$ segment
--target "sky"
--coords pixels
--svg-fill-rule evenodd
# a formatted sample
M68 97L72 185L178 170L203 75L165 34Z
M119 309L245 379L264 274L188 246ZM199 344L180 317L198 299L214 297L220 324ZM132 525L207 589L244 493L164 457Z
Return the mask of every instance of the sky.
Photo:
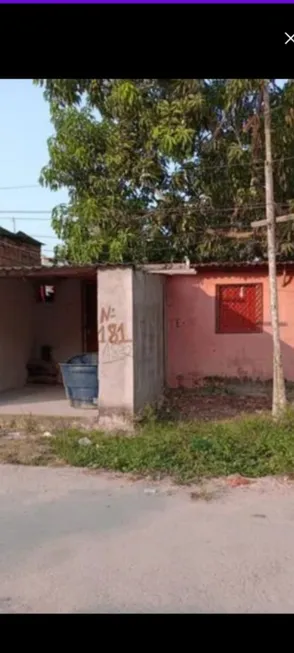
M42 249L43 255L50 256L53 252L53 248L59 242L51 227L51 211L57 204L67 201L67 194L66 190L55 192L42 188L38 183L41 168L48 162L47 139L54 132L50 121L49 106L43 97L42 89L33 85L32 80L1 80L0 82L0 94L1 98L0 113L0 226L12 230L21 230L45 244ZM286 80L279 80L281 87ZM7 188L20 186L24 188ZM19 213L25 211L29 213Z
M51 227L51 212L55 205L67 201L67 194L66 190L55 192L42 188L38 183L41 168L48 162L47 139L54 131L50 121L49 106L43 97L42 89L34 86L32 80L1 80L0 81L0 94L1 98L0 111L0 226L13 231L21 230L45 244L41 252L49 257L58 241ZM27 188L9 188L8 187L27 186ZM27 211L36 213L17 213L20 211Z

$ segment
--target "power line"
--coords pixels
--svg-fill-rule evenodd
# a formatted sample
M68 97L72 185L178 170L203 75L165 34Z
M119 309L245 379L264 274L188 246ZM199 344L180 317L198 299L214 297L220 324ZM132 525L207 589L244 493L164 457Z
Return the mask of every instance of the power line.
M16 217L17 221L19 221L23 220L31 222L31 221L46 222L50 221L50 218L32 218L26 217L22 216L24 217ZM12 221L13 217L14 216L2 216L1 214L0 221L7 220L8 220Z
M203 174L204 173L209 170L215 170L226 169L231 170L231 168L241 168L248 167L248 168L252 167L263 170L264 168L264 160L260 158L253 161L240 163L231 163L217 164L210 166L206 166L204 161L200 159L199 162L193 162L190 164L195 166L195 170L201 170L202 167ZM294 155L289 157L282 157L275 159L273 159L273 163L279 163L294 160ZM260 166L255 164L260 163ZM176 169L174 173L177 173ZM183 172L180 169L179 172Z
M254 161L247 162L231 163L224 163L216 164L211 166L207 166L204 161L200 159L198 163L197 161L191 163L191 165L194 165L196 170L202 167L204 168L204 172L208 170L230 169L237 167L259 167L263 170L264 164L264 160L261 158L259 158ZM13 190L31 188L41 188L40 184L33 184L29 185L7 186L0 187L0 190ZM5 211L1 210L0 213L28 213L32 214L39 213L50 213L53 211L47 210L31 210L13 211L9 210ZM273 158L273 163L284 162L294 160L294 156L285 157ZM273 111L281 107L277 107L272 110ZM255 165L260 162L260 166Z
M148 248L148 245L152 245L152 250L159 253L166 249L170 243L169 242L173 235L169 234L163 235L157 235L149 239L147 238L145 242L146 248ZM10 243L5 243L5 247L7 247L21 251L28 252L27 248L23 245L18 245ZM218 230L226 229L230 229L234 228L233 225L224 225L221 227L215 229L215 235L218 236ZM198 232L205 236L206 229L199 227L195 231L195 236ZM131 241L128 245L128 249L131 251L135 251L138 249ZM46 247L42 247L42 252L52 252L53 248ZM252 230L252 239L249 235L247 240L256 240L256 236L253 236L254 232ZM64 243L60 241L59 245L64 245ZM226 236L226 234L222 234L222 238ZM236 234L238 233L236 230Z
M12 190L25 189L36 188L40 188L42 187L38 184L33 184L29 185L25 185L9 186L4 186L0 187L0 190Z
M194 208L198 218L203 219L208 218L212 214L219 216L231 213L238 211L240 217L236 225L237 226L240 220L245 218L247 213L258 210L265 209L266 205L262 203L259 204L224 207L223 208L210 206L200 207L197 203L187 202L184 208ZM140 216L132 216L131 221L148 221L152 222L153 216L156 215L157 210L150 210L150 212ZM45 222L49 223L47 218L36 218L28 219L24 217L18 217L15 221L20 222L24 221ZM175 215L179 213L178 217L181 217L181 212L183 208L183 204L177 207L166 207L168 212ZM289 208L289 203L277 203L278 207L283 210ZM12 217L0 216L0 223L5 220L12 221ZM47 236L43 234L39 238L43 238L54 237L52 236ZM238 216L234 215L235 219L238 219ZM229 226L233 226L232 222Z
M213 211L214 212L226 212L235 211L236 209L243 210L248 210L262 208L266 206L264 202L254 204L242 205L237 206L233 205L229 207L222 207L206 206L200 207L198 202L191 200L182 203L177 206L167 206L166 208L170 211L174 212L178 209L185 207L190 208L188 207L194 206L201 212ZM40 213L44 214L47 213L51 214L53 211L30 211L20 210L16 211L8 210L9 211L0 210L0 214L11 213L12 215L19 214L35 214ZM158 209L158 207L154 208L150 208L145 214L136 217L139 219L144 219L149 216L151 217ZM48 221L49 218L32 218L20 217L16 220ZM2 216L1 214L0 220L12 220L12 216ZM287 202L281 203L276 202L281 206L288 206ZM133 216L132 219L137 216Z
M52 214L52 210L0 210L0 214L6 214L4 213L15 214Z
M253 167L263 169L264 165L263 159L256 159L256 161L233 163L216 164L212 166L206 166L204 162L200 160L200 162L194 162L195 170L202 170L204 174L208 170L215 171L225 169L231 170L233 168ZM43 215L45 214L52 215L52 210L44 210L42 209L38 210L34 209L30 210L21 210L1 209L0 214L27 215ZM36 184L34 185L12 186L0 187L0 190L9 190L25 188L41 187ZM294 160L294 156L290 156L288 157L281 157L273 160L273 163L285 162ZM228 210L235 210L235 207L221 209L210 209L219 211ZM221 180L221 184L231 184L231 180ZM28 218L31 220L37 219L41 220L43 218ZM258 208L258 205L252 205L252 208ZM7 216L0 219L12 219ZM255 165L260 162L260 167ZM187 205L191 204L191 202L187 202Z

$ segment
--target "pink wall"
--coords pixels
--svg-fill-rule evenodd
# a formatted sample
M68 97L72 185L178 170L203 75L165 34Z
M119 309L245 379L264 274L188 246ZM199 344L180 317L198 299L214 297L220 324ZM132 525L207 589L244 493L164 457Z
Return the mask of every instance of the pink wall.
M166 277L166 308L168 341L167 346L167 382L170 387L184 386L191 387L195 379L208 376L243 377L266 379L272 378L272 332L270 324L269 293L267 272L255 271L227 274L216 272L203 273L194 275L178 275ZM216 334L215 300L216 284L233 284L263 283L263 334ZM294 381L294 278L279 276L278 280L280 309L280 329L285 376L289 380Z

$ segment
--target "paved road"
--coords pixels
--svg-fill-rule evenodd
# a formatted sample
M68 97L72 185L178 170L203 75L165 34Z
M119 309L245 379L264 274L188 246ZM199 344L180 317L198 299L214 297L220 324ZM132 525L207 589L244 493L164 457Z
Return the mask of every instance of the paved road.
M178 490L171 494L163 485L155 494L146 494L146 482L135 483L79 470L0 466L0 612L73 612L77 613L114 612L294 612L294 489L265 480L252 488L235 489L212 501L192 501L188 490Z

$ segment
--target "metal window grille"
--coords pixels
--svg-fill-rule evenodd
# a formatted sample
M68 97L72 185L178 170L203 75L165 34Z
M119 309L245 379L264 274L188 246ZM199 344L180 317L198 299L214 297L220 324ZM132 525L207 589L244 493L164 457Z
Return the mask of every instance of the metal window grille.
M263 291L262 284L233 284L229 285L218 285L216 288L216 332L219 333L243 334L250 333L258 333L262 332L263 315Z

